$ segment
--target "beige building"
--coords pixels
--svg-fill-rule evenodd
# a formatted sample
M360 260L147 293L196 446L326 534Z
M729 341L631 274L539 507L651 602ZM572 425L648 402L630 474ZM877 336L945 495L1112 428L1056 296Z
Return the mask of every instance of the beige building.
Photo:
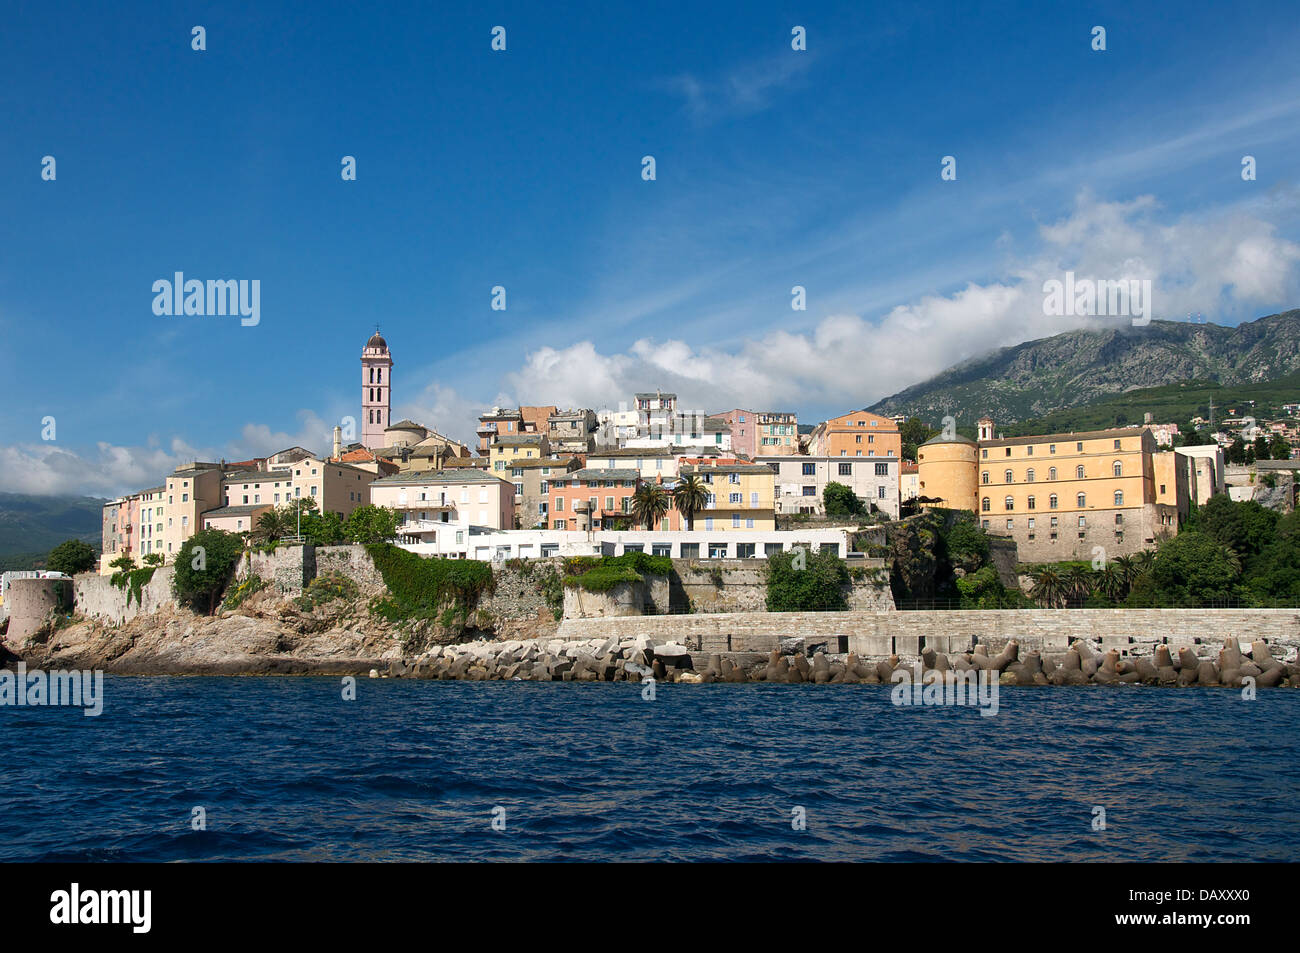
M581 457L574 455L561 458L551 457L536 459L515 459L508 470L500 475L509 480L513 487L514 515L513 528L520 529L547 528L549 524L549 484L554 479L564 479L568 473L581 469L583 465Z
M162 551L167 562L172 562L181 545L200 528L200 517L203 512L221 507L224 503L222 492L222 467L218 464L196 462L180 466L165 479L164 528L161 540L155 537L155 551ZM159 541L163 546L162 550L157 549Z
M396 509L404 515L403 535L418 540L422 532L435 532L434 524L458 523L463 525L496 529L511 529L514 525L514 488L511 483L490 473L469 467L433 472L405 472L374 481L369 488L372 505Z

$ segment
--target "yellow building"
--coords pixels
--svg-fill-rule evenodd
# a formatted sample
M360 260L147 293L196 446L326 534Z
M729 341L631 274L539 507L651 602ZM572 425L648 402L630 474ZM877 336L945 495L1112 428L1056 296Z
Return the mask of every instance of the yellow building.
M515 460L533 460L542 458L550 455L549 441L545 433L530 433L526 434L500 435L493 437L489 450L490 471L501 477L508 473Z
M981 440L976 444L959 437L926 442L918 451L920 496L945 500L937 505L975 510L984 530L1016 539L1020 559L1028 562L1092 559L1102 553L1108 558L1152 547L1161 536L1178 532L1180 508L1178 493L1186 494L1186 481L1179 481L1171 463L1161 463L1163 480L1158 484L1156 473L1156 439L1145 429L1130 428L1079 433ZM981 420L981 436L992 437L992 420ZM973 466L969 461L972 450L979 451Z
M680 477L698 475L707 486L710 494L705 509L695 515L693 528L707 530L720 529L775 530L775 475L769 465L710 459L682 465L679 469ZM674 509L668 517L673 520L680 515Z

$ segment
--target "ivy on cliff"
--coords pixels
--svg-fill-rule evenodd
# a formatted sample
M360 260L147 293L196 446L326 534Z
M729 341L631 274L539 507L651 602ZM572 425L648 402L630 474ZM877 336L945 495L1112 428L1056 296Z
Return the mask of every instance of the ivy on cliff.
M127 593L126 604L129 608L133 599L137 605L142 605L142 590L151 580L157 567L151 566L127 571L120 571L112 574L110 580L113 585L120 589L126 589Z
M422 557L388 543L368 544L366 549L388 589L388 596L372 601L371 611L392 622L420 619L435 619L449 626L458 616L463 623L476 608L480 598L495 591L495 581L490 564L483 561Z

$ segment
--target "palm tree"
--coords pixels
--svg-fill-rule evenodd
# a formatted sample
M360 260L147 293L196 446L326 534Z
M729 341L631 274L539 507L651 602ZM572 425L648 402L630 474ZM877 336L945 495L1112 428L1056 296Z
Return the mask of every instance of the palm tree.
M1092 572L1080 566L1072 566L1062 574L1062 582L1065 590L1064 595L1067 601L1075 601L1081 603L1086 600L1092 589L1093 583Z
M1096 590L1112 602L1118 602L1123 598L1127 586L1123 569L1118 567L1118 560L1108 564L1096 575Z
M1125 594L1140 573L1137 562L1132 555L1121 555L1114 559L1113 564L1121 577Z
M256 525L257 535L266 540L273 541L278 539L285 534L285 528L283 516L278 507L266 511L259 517Z
M1138 575L1143 575L1151 570L1156 554L1154 550L1147 549L1140 552L1136 555L1135 562L1138 571Z
M652 530L665 517L671 506L669 495L659 483L645 483L637 488L633 497L631 511L635 520L643 524L647 530Z
M1049 568L1045 568L1032 576L1034 582L1029 595L1044 606L1050 608L1058 608L1064 604L1066 596L1066 589L1063 579L1056 571Z
M676 508L687 522L687 529L692 531L694 517L696 513L705 508L709 493L707 486L697 474L691 474L679 479L678 483L673 492L673 502Z

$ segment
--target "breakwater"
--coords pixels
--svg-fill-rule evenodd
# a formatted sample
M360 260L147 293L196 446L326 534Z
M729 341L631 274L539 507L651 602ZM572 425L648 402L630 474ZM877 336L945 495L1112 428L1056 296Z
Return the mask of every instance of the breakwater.
M811 644L802 637L791 638L768 652L696 652L680 643L640 636L572 641L546 640L474 643L442 646L412 660L392 660L385 673L374 668L371 675L471 681L507 680L604 682L653 680L687 684L767 682L785 684L894 684L900 681L989 683L1024 686L1125 685L1228 687L1300 687L1300 657L1285 658L1284 649L1259 639L1244 647L1232 636L1219 647L1183 645L1174 653L1166 643L1154 646L1151 653L1125 656L1115 647L1103 652L1092 640L1077 639L1065 652L1026 651L1014 639L995 651L982 642L966 653L947 653L928 648L916 656L863 657L854 653L828 654L821 643Z

